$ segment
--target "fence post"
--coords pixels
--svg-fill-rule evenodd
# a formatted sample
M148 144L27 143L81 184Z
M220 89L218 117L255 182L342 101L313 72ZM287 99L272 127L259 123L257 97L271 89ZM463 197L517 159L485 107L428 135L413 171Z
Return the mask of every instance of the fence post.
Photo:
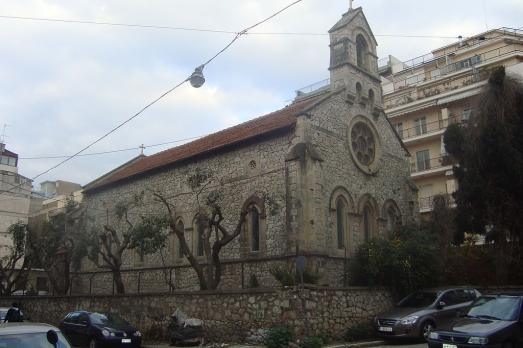
M140 294L141 280L141 276L142 272L140 271L138 271L138 280L137 289L137 293Z

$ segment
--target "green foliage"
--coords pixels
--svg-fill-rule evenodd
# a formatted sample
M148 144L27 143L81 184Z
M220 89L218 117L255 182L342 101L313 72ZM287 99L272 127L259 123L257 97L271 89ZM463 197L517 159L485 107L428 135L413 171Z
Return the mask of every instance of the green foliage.
M26 250L26 245L28 233L27 224L20 222L13 224L8 227L8 234L12 241L13 245L10 249L11 249L11 254L24 255ZM5 256L9 258L9 255Z
M401 226L389 239L374 239L359 246L350 268L351 277L353 285L372 286L383 286L390 287L394 295L401 297L415 290L435 284L439 279L440 272L439 255L435 236L431 232L427 225Z
M265 345L269 348L283 348L287 347L292 340L292 335L288 327L279 325L280 326L275 326L267 330L265 338Z
M274 266L269 269L269 271L274 278L283 286L293 286L301 283L301 278L297 271L295 271L293 267L278 266ZM306 270L303 273L303 283L308 284L318 284L319 280L321 279L321 275L319 273Z
M345 341L350 342L359 341L367 339L371 337L372 337L372 328L366 323L358 323L348 328L345 333L344 337Z
M320 348L326 343L321 336L307 336L300 340L299 345L300 348Z
M168 226L169 228L168 220L162 216L142 216L140 222L133 226L133 227L130 231L130 241L128 249L139 249L142 254L151 254L164 247L168 236Z
M259 287L259 283L257 278L255 274L251 274L250 278L249 279L248 287L251 288L257 288Z
M507 77L503 66L493 70L487 87L479 98L480 102L467 125L448 127L444 135L445 148L458 162L453 171L458 182L458 188L454 195L457 206L456 224L462 241L465 232L486 234L487 239L495 242L502 248L507 240L520 241L519 251L523 243L523 231L520 227L523 223L523 216L520 212L523 199L523 182L520 177L523 170L523 141L521 135L523 131L523 86L520 82ZM503 252L499 255L507 255L511 252Z

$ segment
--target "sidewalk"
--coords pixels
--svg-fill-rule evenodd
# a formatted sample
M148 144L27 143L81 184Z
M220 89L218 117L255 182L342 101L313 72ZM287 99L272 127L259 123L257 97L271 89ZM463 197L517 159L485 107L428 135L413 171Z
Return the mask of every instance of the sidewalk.
M321 348L365 348L379 346L385 343L382 341L365 341L367 342L343 343L329 344ZM146 344L142 345L142 348L170 348L174 347L166 343L152 343L150 344ZM260 346L241 344L232 344L230 345L225 345L224 348L265 348L265 346Z

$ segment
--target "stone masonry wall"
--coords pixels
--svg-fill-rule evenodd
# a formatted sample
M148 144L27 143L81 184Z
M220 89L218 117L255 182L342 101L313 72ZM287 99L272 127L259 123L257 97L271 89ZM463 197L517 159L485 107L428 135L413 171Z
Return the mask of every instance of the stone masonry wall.
M321 334L326 334L334 339L340 339L347 328L356 323L368 322L378 313L392 307L391 295L386 290L363 288L329 289L317 288L307 288L301 289L292 288L288 289L254 289L247 291L201 292L182 292L166 294L129 295L121 296L82 296L60 297L25 297L17 299L21 304L24 311L36 322L46 322L56 325L71 310L105 311L116 311L134 325L144 334L146 340L168 336L166 330L170 314L179 308L190 316L204 319L207 340L227 342L242 342L248 335L248 331L252 329L267 328L275 324L286 324L290 326L297 337ZM0 306L9 306L14 298L0 298Z
M126 228L124 223L119 224L114 215L115 203L132 200L133 195L145 192L144 205L131 211L131 220L138 221L140 214L166 214L166 208L152 198L151 190L159 191L167 197L175 197L170 200L176 208L176 215L180 217L184 224L188 245L196 251L196 239L195 218L198 212L198 200L205 202L205 197L212 192L220 192L222 197L220 204L225 219L223 224L232 231L236 225L242 206L252 197L256 197L264 201L265 214L261 225L261 252L250 255L242 255L241 244L242 237L235 239L221 251L222 258L259 257L285 254L287 250L287 239L285 231L285 193L284 156L289 146L293 131L247 145L208 158L198 159L118 185L113 185L100 191L86 194L85 201L90 228L100 228L107 220L107 209L109 209L109 224ZM187 261L178 255L178 242L173 234L164 253L165 263L162 263L160 253L145 255L141 261L136 252L126 252L124 259L124 268L174 266L187 265ZM198 198L197 193L201 187L195 190L190 187L188 179L198 172L212 175ZM96 269L90 263L86 262L82 270Z

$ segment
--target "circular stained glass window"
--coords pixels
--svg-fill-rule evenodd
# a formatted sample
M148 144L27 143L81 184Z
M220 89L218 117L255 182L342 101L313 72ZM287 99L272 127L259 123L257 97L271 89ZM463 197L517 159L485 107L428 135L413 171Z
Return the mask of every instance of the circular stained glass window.
M357 122L353 127L351 131L351 144L352 150L358 161L362 164L367 166L374 162L376 150L376 144L375 139L373 133L366 123L361 122Z
M347 146L355 163L359 169L368 174L373 174L377 172L379 168L379 160L381 156L381 148L379 136L372 121L365 117L360 115L353 118L350 123L347 132Z

